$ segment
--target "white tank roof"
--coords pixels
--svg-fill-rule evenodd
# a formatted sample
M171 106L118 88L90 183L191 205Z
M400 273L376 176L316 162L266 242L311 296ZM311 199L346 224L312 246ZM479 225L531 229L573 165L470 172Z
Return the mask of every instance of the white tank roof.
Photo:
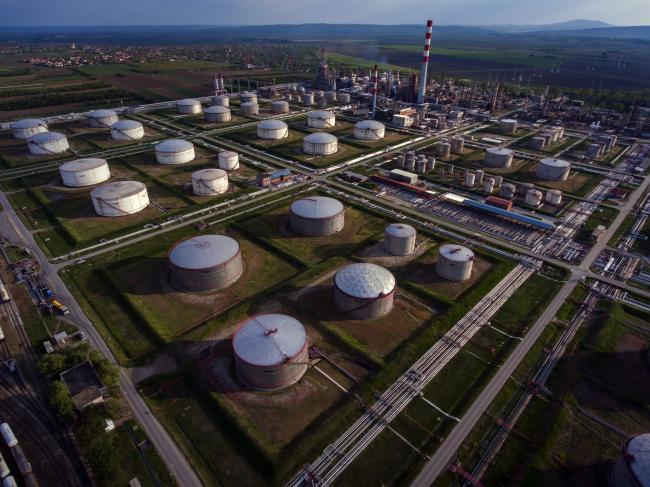
M386 127L383 123L373 120L363 120L356 123L355 126L360 129L369 130L379 130Z
M257 106L258 104L257 102L253 101L247 101L249 102L242 102L240 106L242 107L247 106L245 107L250 107Z
M142 127L142 123L138 121L134 120L127 119L123 119L111 125L111 129L120 130L129 130L138 128Z
M310 118L321 119L325 119L334 117L334 115L332 112L325 110L317 110L309 113L308 116Z
M447 259L452 261L459 262L465 262L474 258L474 254L473 251L466 247L460 245L452 244L445 244L440 247L439 251L442 256Z
M395 237L408 238L416 235L416 232L415 228L409 225L400 223L394 223L387 226L385 232Z
M105 159L97 158L84 158L73 161L70 161L63 164L58 169L63 172L76 172L95 169L103 166L107 164L107 162Z
M565 168L570 166L570 163L564 160L555 158L543 158L540 162L545 165L548 166Z
M487 149L486 149L488 153L499 155L512 155L513 151L509 149L500 147L491 147Z
M118 181L105 184L91 191L91 198L108 199L124 198L137 194L146 188L144 183L137 181Z
M281 314L263 314L251 318L241 324L233 338L233 347L237 356L248 364L262 367L280 365L299 354L305 346L307 341L307 333L303 325L293 317Z
M189 150L193 148L193 144L188 141L180 139L169 139L156 144L154 149L158 152L167 153L175 153L184 152Z
M39 143L44 143L53 142L63 140L67 137L65 135L57 132L42 132L32 136L28 139L30 142Z
M263 129L270 129L277 130L284 129L288 127L286 123L280 120L268 119L258 123L257 127Z
M218 157L226 159L232 157L237 156L238 158L238 153L234 151L231 151L225 150L221 152L220 152L218 156Z
M114 111L106 109L97 109L99 110L95 110L88 112L87 116L91 118L103 118L117 116L117 113Z
M509 119L502 119L501 122L506 123L516 123L517 121L516 119L512 119L508 118Z
M396 283L395 279L392 273L383 267L370 263L355 263L347 266L341 269L336 273L334 281L337 288L346 294L355 297L365 299L371 299L388 294L394 290Z
M230 108L225 106L217 105L212 105L214 106L207 107L204 111L204 113L209 113L207 114L214 113L225 113L230 112Z
M40 126L47 127L47 123L40 119L22 119L11 123L11 129L23 129L34 128Z
M171 250L169 254L169 259L172 264L179 268L196 270L201 269L207 269L219 266L229 261L239 253L240 247L237 241L230 237L223 235L204 235L191 238L177 243Z
M216 168L208 168L199 170L192 173L192 179L215 180L227 177L226 171Z
M627 464L641 486L646 487L650 487L650 434L643 434L631 438L627 443L625 452L629 457Z
M332 217L342 212L344 208L342 203L335 199L321 196L311 196L295 201L291 206L291 212L301 217L306 218L316 219Z
M199 100L187 98L188 99L183 99L176 101L176 105L179 106L190 106L199 105L200 101Z
M335 136L325 132L314 132L304 137L304 141L309 143L320 144L328 144L336 142L338 140Z

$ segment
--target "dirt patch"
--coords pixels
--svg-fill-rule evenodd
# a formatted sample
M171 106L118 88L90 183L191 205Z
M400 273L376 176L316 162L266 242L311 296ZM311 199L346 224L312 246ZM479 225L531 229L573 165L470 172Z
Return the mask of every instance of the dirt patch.
M384 242L381 241L362 250L359 254L360 257L369 262L386 267L392 268L402 266L418 258L436 244L429 239L422 239L416 242L416 246L413 254L405 256L397 256L387 253L384 249Z

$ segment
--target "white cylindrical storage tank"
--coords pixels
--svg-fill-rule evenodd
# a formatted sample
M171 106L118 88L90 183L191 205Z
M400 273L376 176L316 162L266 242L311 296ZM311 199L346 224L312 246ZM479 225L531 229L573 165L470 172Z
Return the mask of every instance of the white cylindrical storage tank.
M258 99L256 94L245 91L240 94L240 99L242 104L245 103L253 103L257 104L258 103Z
M278 140L288 137L288 125L284 122L280 120L269 119L261 121L257 125L257 136L262 139Z
M317 155L328 155L336 153L338 149L338 142L336 136L322 132L315 132L304 137L303 142L303 151L308 154Z
M546 192L545 198L546 202L553 205L560 205L562 201L562 193L560 190L550 189Z
M209 107L204 110L204 118L206 122L211 123L223 123L231 121L231 113L230 109L226 106L218 105L214 105Z
M14 447L19 443L15 436L9 424L5 422L5 423L0 424L0 432L6 445L10 448Z
M296 201L291 205L290 212L290 224L293 231L298 234L317 237L329 235L336 233L343 229L344 225L344 206L337 200L332 198L320 196L310 196Z
M254 116L259 115L259 105L255 102L245 102L240 104L240 112L242 115L249 116Z
M650 487L650 434L645 433L629 438L623 446L621 450L621 456L620 458L610 473L608 485L612 487Z
M10 125L13 137L22 140L26 140L39 133L48 132L48 126L46 122L40 119L23 119L12 123Z
M427 172L431 172L434 170L436 161L435 157L429 157L427 164Z
M159 163L164 164L182 164L194 160L195 156L194 146L191 142L180 139L169 139L159 143L155 147L156 158Z
M486 177L488 178L485 178L483 188L484 192L489 193L491 194L494 190L494 178L490 177Z
M411 255L415 250L417 233L414 227L406 224L398 223L389 224L385 229L383 247L386 252L392 255L401 256Z
M469 188L473 188L475 183L475 174L472 172L468 172L465 179L465 186Z
M170 282L177 289L188 292L202 292L223 289L235 283L243 275L244 267L239 243L233 238L223 235L203 235L184 240L174 245L168 255L170 270Z
M137 140L143 138L145 134L144 127L140 121L126 119L125 120L121 120L115 123L111 127L111 137L113 140L122 141Z
M272 113L277 114L284 114L289 112L289 105L288 101L282 100L276 100L271 103L271 107Z
M195 99L188 99L177 100L176 104L177 112L180 114L199 114L202 110L202 106L200 101Z
M436 152L439 157L445 158L450 156L451 147L449 143L443 142L438 142L436 145Z
M521 195L525 197L527 193L535 188L533 184L531 183L519 183L518 186L517 190Z
M117 181L119 182L108 183L94 189L91 193L91 199L95 210L98 215L110 217L121 216L137 213L145 208L150 204L146 187L143 183L136 181Z
M340 92L338 93L337 94L337 102L339 103L346 104L350 102L350 94L348 93L344 93Z
M502 119L499 124L500 128L500 130L504 133L509 134L513 134L516 132L517 126L517 120L513 119Z
M436 270L439 275L445 279L458 282L466 280L470 278L473 266L474 256L473 251L466 247L454 244L445 244L440 247L439 252L439 258L436 264Z
M325 94L325 98L328 103L332 103L336 102L337 98L337 93L334 91L327 91Z
M383 139L385 134L385 126L380 122L373 120L362 120L364 121L357 122L354 127L354 138L362 140L369 140L374 141Z
M525 196L525 203L530 206L536 207L540 205L542 200L542 193L538 190L532 189L527 192Z
M70 187L84 187L102 183L110 178L110 173L108 164L106 160L98 158L85 158L78 160L67 162L59 166L59 171L63 184Z
M192 173L192 185L194 194L198 196L212 196L224 193L228 190L228 177L225 170L214 168L206 168Z
M570 162L561 159L551 158L542 158L540 161L535 174L541 179L550 180L565 180L568 178L570 171Z
M212 97L212 100L213 106L220 106L229 107L230 105L229 100L231 99L226 95L217 95Z
M532 137L530 141L530 145L531 149L538 150L543 150L545 146L546 142L545 138L543 137Z
M461 137L453 137L451 140L451 152L455 153L456 154L462 154L464 149L464 139Z
M249 318L238 326L232 341L235 360L235 369L238 379L248 387L256 390L269 391L281 389L292 385L299 381L305 373L309 364L308 339L307 331L299 321L287 315L279 314L263 314Z
M69 149L68 141L66 136L57 132L42 132L34 135L27 139L28 150L33 155L52 155L62 153Z
M238 153L231 151L223 151L218 154L219 168L228 171L233 171L239 169L239 158Z
M325 110L316 110L308 114L308 127L313 128L324 129L331 128L335 126L335 116L332 112Z
M475 180L476 184L482 184L484 176L484 171L479 169L475 171L476 178Z
M505 148L495 147L490 148L486 149L484 163L485 166L497 168L507 168L511 166L513 158L513 151L509 149Z
M338 309L348 316L357 319L372 319L384 316L392 311L396 286L396 281L392 273L383 267L369 263L356 263L348 265L337 271L334 280L334 300Z
M502 185L503 181L503 176L496 176L494 177L495 181L495 184L498 188L499 187Z
M87 116L88 126L95 128L111 128L113 124L117 123L120 120L116 112L111 110L105 109L100 109L88 112Z
M313 105L314 103L314 97L313 93L304 93L302 97L302 103L305 105Z

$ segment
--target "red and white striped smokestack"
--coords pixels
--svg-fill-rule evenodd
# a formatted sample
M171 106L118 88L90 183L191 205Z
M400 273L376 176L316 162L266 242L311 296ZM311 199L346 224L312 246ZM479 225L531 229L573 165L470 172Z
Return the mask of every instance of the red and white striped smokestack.
M425 35L425 41L423 53L423 57L421 69L419 86L417 98L417 103L420 105L424 103L424 99L425 91L427 83L427 74L429 58L429 53L430 47L433 22L432 20L427 20L427 29Z

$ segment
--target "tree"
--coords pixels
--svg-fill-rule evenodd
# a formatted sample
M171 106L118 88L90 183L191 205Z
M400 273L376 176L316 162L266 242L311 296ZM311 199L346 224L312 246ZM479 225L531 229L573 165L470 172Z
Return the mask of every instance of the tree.
M51 353L53 354L48 354L41 357L38 364L40 370L44 375L49 376L63 372L66 368L66 356L61 354L55 353Z
M52 389L50 399L50 403L57 411L58 415L62 420L69 421L74 418L75 408L71 397L65 385L61 381L57 380L52 383Z

